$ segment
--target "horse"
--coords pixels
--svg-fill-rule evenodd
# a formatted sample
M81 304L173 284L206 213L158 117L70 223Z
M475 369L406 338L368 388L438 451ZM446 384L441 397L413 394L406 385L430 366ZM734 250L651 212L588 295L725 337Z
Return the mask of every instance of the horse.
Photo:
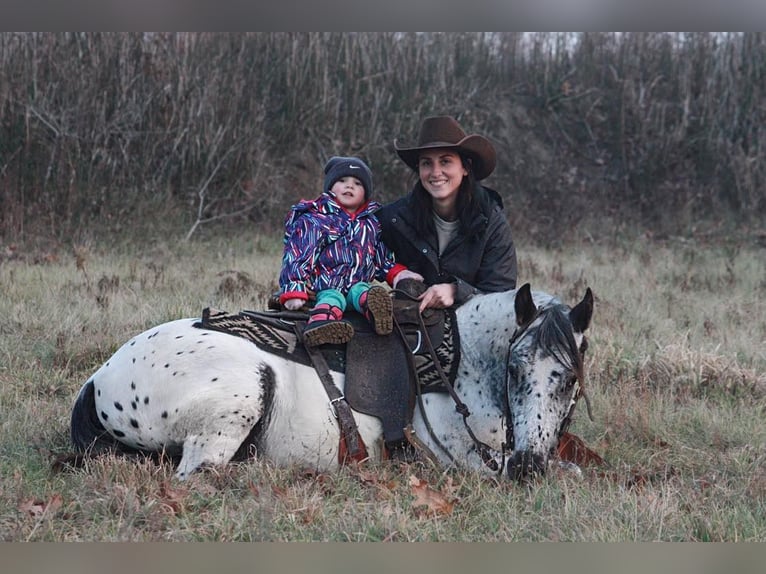
M155 326L127 341L82 385L71 412L70 436L77 452L86 455L109 451L163 453L179 459L174 476L183 481L200 467L225 464L234 459L253 457L268 460L279 466L302 465L326 472L339 469L339 425L334 407L314 368L276 355L243 338L199 327L197 318L183 318ZM571 308L549 293L531 290L529 283L516 290L475 295L455 311L461 358L450 393L436 392L419 395L410 426L417 443L437 465L469 469L519 480L544 473L553 460L560 436L565 432L584 388L583 361L587 343L585 335L593 313L593 296L589 287L581 301ZM360 412L352 413L369 459L385 459L381 420ZM333 369L331 376L341 393L344 387L344 374Z

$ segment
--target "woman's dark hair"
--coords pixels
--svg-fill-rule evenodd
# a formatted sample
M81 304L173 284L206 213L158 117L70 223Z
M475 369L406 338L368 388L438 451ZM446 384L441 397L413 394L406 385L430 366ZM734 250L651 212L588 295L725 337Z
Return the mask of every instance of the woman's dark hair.
M471 161L462 154L458 154L468 175L463 178L458 191L456 205L460 226L460 233L469 234L471 224L479 213L488 213L488 198L482 187L478 184L474 176ZM412 193L416 217L416 225L418 233L422 235L435 232L435 226L433 217L432 198L422 184L416 172L417 179Z

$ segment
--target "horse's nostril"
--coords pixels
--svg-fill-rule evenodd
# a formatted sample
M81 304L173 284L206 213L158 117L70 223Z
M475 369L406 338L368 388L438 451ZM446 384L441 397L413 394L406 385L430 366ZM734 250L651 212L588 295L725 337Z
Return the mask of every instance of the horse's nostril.
M517 452L509 459L506 468L509 478L514 480L521 481L537 476L541 476L545 474L546 461L544 457L540 455L527 452Z

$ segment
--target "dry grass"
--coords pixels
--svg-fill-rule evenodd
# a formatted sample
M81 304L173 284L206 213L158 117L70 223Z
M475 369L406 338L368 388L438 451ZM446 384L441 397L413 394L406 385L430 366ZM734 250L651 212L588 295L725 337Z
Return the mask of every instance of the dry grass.
M257 460L198 473L186 484L173 480L171 463L109 457L89 461L83 470L52 472L51 461L68 450L68 416L79 385L127 338L151 325L182 316L195 316L206 304L225 309L262 308L275 283L280 253L276 236L207 238L197 243L158 242L149 247L132 245L103 250L89 242L54 249L55 258L32 253L0 262L0 315L0 430L0 539L7 541L129 540L134 541L437 541L613 541L766 540L766 430L762 424L766 383L765 269L762 254L746 248L665 244L648 240L621 246L581 245L558 251L524 249L521 259L521 278L572 303L591 285L597 300L591 329L587 387L596 420L590 422L581 408L572 430L609 461L607 468L586 468L582 477L558 471L526 487L478 478L470 473L377 464L324 476L299 468L279 469Z

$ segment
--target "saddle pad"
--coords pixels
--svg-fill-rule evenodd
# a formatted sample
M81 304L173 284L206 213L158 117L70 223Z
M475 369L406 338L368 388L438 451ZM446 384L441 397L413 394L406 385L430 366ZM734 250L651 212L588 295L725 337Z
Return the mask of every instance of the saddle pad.
M260 348L283 358L314 367L304 347L298 343L294 330L295 320L305 319L304 315L273 312L252 312L248 311L232 314L223 311L204 308L201 321L194 323L194 327L222 332L247 339ZM330 369L339 372L345 372L346 366L345 345L325 345L320 348Z
M435 345L434 350L440 366L450 384L454 384L457 374L460 361L460 339L454 310L450 309L444 312L444 325L442 337L437 341L432 339L432 344ZM422 341L418 352L413 356L421 393L436 392L446 392L437 368L432 359L425 342Z

